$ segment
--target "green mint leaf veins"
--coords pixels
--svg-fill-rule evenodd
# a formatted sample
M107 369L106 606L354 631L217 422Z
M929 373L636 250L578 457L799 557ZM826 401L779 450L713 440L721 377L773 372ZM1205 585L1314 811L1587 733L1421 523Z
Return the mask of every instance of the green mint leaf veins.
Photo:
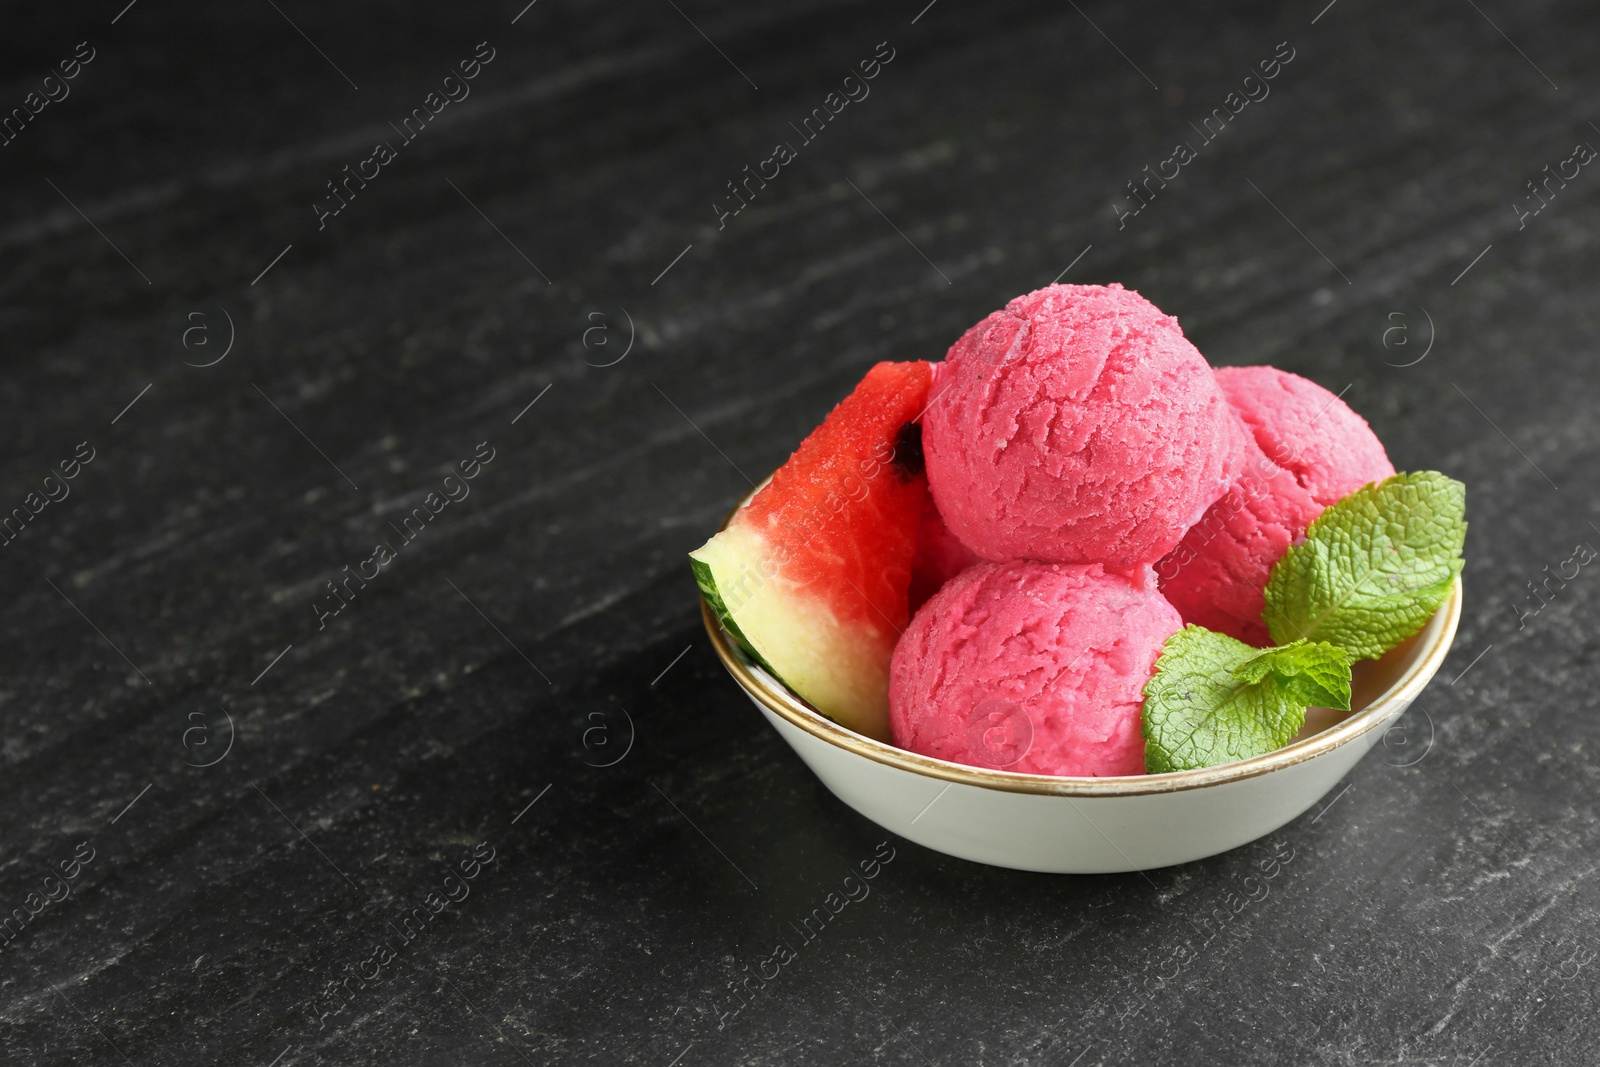
M1345 652L1329 644L1300 641L1264 651L1225 635L1191 625L1169 637L1146 689L1141 728L1146 742L1146 769L1150 774L1193 769L1244 759L1276 750L1289 742L1303 725L1308 704L1348 710L1350 699L1350 664Z
M1264 620L1274 640L1285 643L1297 640L1332 643L1348 652L1353 659L1377 658L1422 628L1444 602L1462 568L1461 554L1466 533L1464 484L1436 472L1402 473L1358 490L1324 511L1311 525L1303 542L1289 548L1273 567L1265 592Z
M1272 674L1287 698L1293 702L1339 710L1349 710L1351 695L1351 660L1344 650L1330 644L1296 641L1289 644L1261 651L1233 669L1235 676L1245 683L1259 683Z

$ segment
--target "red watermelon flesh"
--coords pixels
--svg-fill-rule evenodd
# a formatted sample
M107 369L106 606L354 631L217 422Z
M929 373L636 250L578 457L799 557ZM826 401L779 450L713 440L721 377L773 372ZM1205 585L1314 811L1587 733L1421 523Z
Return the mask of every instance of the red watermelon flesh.
M927 493L917 420L926 405L931 373L929 363L878 363L723 530L691 555L698 582L730 633L799 696L836 721L869 736L888 740L887 699L888 666L895 642L909 621L908 590Z

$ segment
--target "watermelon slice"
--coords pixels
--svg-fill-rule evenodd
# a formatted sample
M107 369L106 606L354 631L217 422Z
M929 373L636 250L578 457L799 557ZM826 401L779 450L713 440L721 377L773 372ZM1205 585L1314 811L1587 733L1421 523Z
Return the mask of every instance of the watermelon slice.
M878 363L723 530L690 555L697 582L711 607L735 641L794 692L832 720L865 735L889 741L887 685L890 656L909 619L908 586L927 491L917 419L927 403L931 369L926 362Z

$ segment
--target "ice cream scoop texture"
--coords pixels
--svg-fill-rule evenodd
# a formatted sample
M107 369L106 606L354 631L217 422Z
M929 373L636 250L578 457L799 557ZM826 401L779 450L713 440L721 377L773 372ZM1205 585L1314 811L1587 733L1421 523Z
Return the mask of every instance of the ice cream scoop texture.
M1100 566L1015 561L977 564L954 577L919 611L896 647L890 673L890 722L895 744L914 752L965 764L1039 774L1087 776L1138 775L1145 771L1141 718L1143 691L1167 638L1183 626L1178 612L1157 592L1147 567L1130 577L1107 572Z
M1264 592L1273 566L1325 509L1369 482L1380 481L1395 473L1382 445L1367 423L1332 392L1299 376L1268 366L1218 369L1215 374L1223 393L1250 434L1243 470L1223 496L1185 536L1177 548L1156 565L1163 592L1187 621L1264 648L1275 643L1262 620Z
M1053 285L1013 300L965 333L950 350L924 420L924 446L931 491L951 531L978 555L990 560L1028 559L1066 563L1097 563L1121 570L1159 561L1225 490L1242 464L1246 441L1238 419L1230 412L1208 364L1170 317L1131 290L1110 286Z

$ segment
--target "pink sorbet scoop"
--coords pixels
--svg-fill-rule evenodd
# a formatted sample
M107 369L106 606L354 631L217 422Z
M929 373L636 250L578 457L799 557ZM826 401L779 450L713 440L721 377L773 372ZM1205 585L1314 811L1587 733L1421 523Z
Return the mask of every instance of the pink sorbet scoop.
M950 530L978 555L989 560L1030 559L1068 563L1097 563L1123 570L1160 560L1225 490L1243 462L1244 438L1204 357L1184 338L1177 322L1132 290L1111 286L1053 285L1017 298L970 329L950 350L925 417L923 443L931 491Z
M1156 591L1148 567L1131 578L1106 573L1101 566L1018 562L976 564L952 578L918 612L894 651L890 681L890 719L894 744L911 751L964 764L1048 775L1107 776L1145 773L1141 717L1144 689L1167 638L1183 626L1178 612Z
M1365 421L1333 394L1306 379L1270 366L1217 369L1215 376L1226 398L1251 435L1245 467L1228 491L1184 537L1180 545L1156 565L1162 591L1187 621L1263 647L1274 643L1262 619L1265 589L1272 567L1324 509L1364 485L1395 474L1382 445Z

